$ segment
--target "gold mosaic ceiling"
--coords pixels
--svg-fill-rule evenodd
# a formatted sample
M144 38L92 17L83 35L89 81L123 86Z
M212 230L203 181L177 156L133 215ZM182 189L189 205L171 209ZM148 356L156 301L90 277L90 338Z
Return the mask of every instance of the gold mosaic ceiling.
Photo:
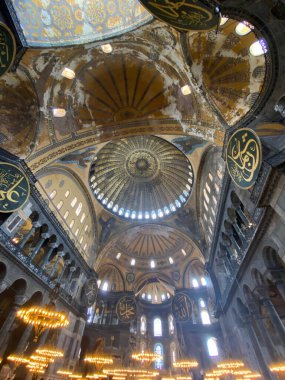
M165 140L154 136L136 136L110 142L103 147L95 157L89 172L90 186L97 200L109 211L121 217L136 220L153 220L161 218L174 212L186 203L190 195L194 180L193 169L187 157L173 145Z

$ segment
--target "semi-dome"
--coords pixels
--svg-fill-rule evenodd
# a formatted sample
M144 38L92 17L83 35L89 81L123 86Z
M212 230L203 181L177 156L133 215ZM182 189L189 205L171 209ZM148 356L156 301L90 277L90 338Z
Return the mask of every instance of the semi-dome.
M154 220L173 213L187 202L190 196L194 179L193 169L187 157L177 148L170 143L155 136L135 136L110 142L100 150L91 166L89 179L91 188L97 200L109 211L121 217L136 220Z

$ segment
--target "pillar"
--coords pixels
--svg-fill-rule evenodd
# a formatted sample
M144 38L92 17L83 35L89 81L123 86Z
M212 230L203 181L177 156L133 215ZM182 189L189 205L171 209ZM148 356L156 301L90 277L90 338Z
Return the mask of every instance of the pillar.
M29 255L32 261L38 253L43 244L48 237L49 236L45 233L44 233L40 235L40 238L36 245L32 250Z
M34 233L35 232L35 228L33 226L30 231L26 234L20 242L19 247L20 249L24 249L23 248L29 239Z
M245 320L245 326L248 332L255 354L256 357L259 364L260 369L265 380L275 380L276 378L274 374L270 371L265 361L263 356L261 347L260 346L253 327L252 324L251 319L248 315Z
M284 325L279 316L272 302L269 298L264 298L261 302L268 312L270 316L271 321L274 327L277 331L279 336L282 343L283 345L285 341L285 329Z
M45 268L48 263L53 251L56 246L56 244L54 243L50 243L48 246L48 250L45 255L42 266L45 270Z
M62 251L60 252L58 252L57 257L52 268L50 273L50 277L52 277L54 274L57 268L57 266L61 258L64 257L65 253ZM59 280L59 282L65 269L65 265L64 263L64 267L63 269L60 277Z

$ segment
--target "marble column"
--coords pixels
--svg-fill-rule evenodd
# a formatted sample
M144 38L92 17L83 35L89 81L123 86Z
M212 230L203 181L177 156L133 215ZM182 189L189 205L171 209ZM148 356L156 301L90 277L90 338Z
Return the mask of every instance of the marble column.
M279 356L270 337L270 335L268 334L266 326L265 327L264 322L259 310L258 306L255 302L251 301L251 303L249 300L248 305L249 309L254 320L255 321L260 334L263 338L267 348L269 355L272 359L273 360L277 360Z
M244 320L245 320L245 326L246 328L254 350L256 358L259 364L264 379L269 380L276 380L276 378L274 374L270 371L265 360L263 356L262 350L260 346L253 327L252 324L251 318L250 316L246 316Z
M31 251L29 255L31 259L32 261L38 253L40 249L44 243L47 238L48 238L48 234L44 233L43 232L40 236L40 238L36 245Z
M28 299L24 296L16 296L15 298L15 302L12 306L10 312L1 328L0 333L0 353L1 355L4 351L6 347L5 343L8 341L11 333L11 328L16 318L16 316L17 312L20 308L27 300Z
M44 270L47 265L49 261L53 251L57 246L56 243L49 243L48 245L48 249L45 255L42 265L43 269L44 267Z
M20 242L19 247L21 249L23 248L29 239L34 233L35 231L35 227L32 227L30 231L26 234Z
M285 343L285 329L284 325L277 312L272 302L269 298L265 298L261 300L262 304L268 312L268 313L270 316L271 321L274 327L277 331L281 341L282 345Z
M50 273L50 277L52 277L54 274L57 268L59 262L61 258L63 258L65 254L63 251L61 251L57 253L57 256L53 266ZM59 280L60 281L62 275L65 269L65 265L64 263L64 267L63 269L60 277Z
M60 283L62 279L65 275L67 271L68 273L68 268L71 263L71 260L65 260L63 269L61 273L59 278L58 279L58 280Z

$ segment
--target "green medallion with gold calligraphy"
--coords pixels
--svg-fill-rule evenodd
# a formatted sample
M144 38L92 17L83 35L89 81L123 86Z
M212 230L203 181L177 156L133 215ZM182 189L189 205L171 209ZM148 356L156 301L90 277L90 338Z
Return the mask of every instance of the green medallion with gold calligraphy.
M192 317L192 302L188 295L184 293L179 293L174 296L174 297L172 301L172 312L177 322L183 322L190 321Z
M262 161L262 150L260 140L253 130L246 128L242 128L234 133L230 138L227 147L226 155L227 167L229 174L236 185L243 189L248 189L253 186L257 178Z
M180 30L188 31L191 30L208 30L217 26L219 22L219 15L215 11L215 5L209 6L213 3L205 0L184 0L180 1L176 0L139 0L145 8L156 17L162 21Z
M16 51L16 44L14 36L10 29L4 24L5 23L0 22L0 77L6 73L10 68L14 60Z
M124 323L128 323L136 319L136 302L134 298L132 297L126 296L121 298L118 302L116 307L116 311L119 321Z
M16 211L24 205L28 199L30 194L30 188L29 181L26 175L15 165L3 162L0 162L0 213L10 213Z

